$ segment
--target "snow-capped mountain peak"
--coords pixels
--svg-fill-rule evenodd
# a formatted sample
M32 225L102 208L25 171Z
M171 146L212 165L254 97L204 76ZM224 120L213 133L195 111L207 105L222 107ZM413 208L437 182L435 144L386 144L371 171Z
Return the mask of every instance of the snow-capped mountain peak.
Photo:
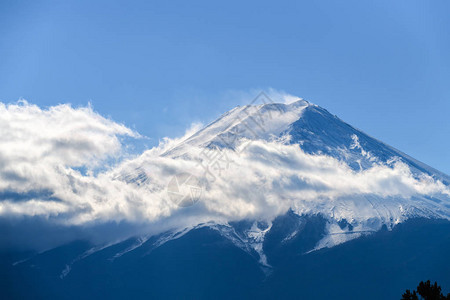
M333 246L379 230L384 226L389 229L411 217L441 218L450 219L450 200L449 177L353 127L321 107L302 100L290 104L272 103L257 105L239 106L227 112L213 122L163 153L161 157L170 161L200 161L196 166L203 164L202 158L196 156L201 149L219 149L240 162L232 168L223 171L214 183L208 183L205 192L206 199L199 205L220 214L231 209L220 205L241 207L250 204L250 212L238 218L239 212L233 212L230 221L246 219L253 224L272 221L273 217L290 211L297 216L320 215L325 219L324 234L309 251ZM240 232L225 226L214 227L222 234L247 251L256 251L262 264L267 265L263 247L266 234L271 228L254 230L253 225ZM134 180L132 174L126 174L127 181L148 184L153 174L147 174L148 167L137 167ZM288 241L302 230L295 228L286 234L281 241ZM243 143L250 146L243 152L237 153ZM261 216L253 211L265 211ZM280 149L267 150L275 145ZM218 224L225 224L221 216ZM256 162L263 163L261 170ZM214 201L207 197L219 197ZM209 217L215 225L214 217ZM236 180L242 173L244 177ZM262 184L263 188L255 188Z

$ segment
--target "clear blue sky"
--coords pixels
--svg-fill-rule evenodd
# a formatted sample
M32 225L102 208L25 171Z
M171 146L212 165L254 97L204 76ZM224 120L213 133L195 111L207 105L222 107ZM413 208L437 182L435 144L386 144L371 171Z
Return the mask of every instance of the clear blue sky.
M428 164L450 175L450 2L446 0L426 1L293 1L252 2L232 1L117 1L113 4L108 1L33 1L26 2L2 0L0 4L0 102L13 102L20 98L44 106L67 102L77 105L86 105L90 100L96 111L134 128L142 134L152 138L154 143L163 136L178 136L194 121L207 122L242 102L229 91L246 91L271 87L302 97L327 109L349 123Z

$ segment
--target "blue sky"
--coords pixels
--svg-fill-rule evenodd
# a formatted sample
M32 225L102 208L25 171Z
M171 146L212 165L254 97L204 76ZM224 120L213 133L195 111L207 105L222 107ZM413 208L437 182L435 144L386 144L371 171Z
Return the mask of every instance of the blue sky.
M306 99L321 106L369 134L446 173L450 173L450 30L450 3L446 1L329 1L255 2L228 1L221 4L210 1L135 1L131 2L89 1L0 1L0 102L13 102L22 97L42 107L69 102L76 106L91 103L98 112L135 129L142 134L151 138L150 145L165 136L180 136L192 122L208 122L244 101L238 95L271 87Z

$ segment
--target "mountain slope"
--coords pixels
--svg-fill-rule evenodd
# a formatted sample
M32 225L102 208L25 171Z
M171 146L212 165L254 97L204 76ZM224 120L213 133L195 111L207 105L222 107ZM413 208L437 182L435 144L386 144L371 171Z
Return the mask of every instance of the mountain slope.
M298 144L302 150L308 153L323 153L344 161L356 170L361 168L365 169L373 165L375 161L387 162L394 157L400 158L410 166L416 174L425 173L432 176L448 185L450 181L449 176L423 163L416 160L402 152L375 139L346 123L323 108L303 100L290 104L272 103L259 105L238 107L224 114L216 120L181 143L163 154L167 156L179 156L188 152L190 147L210 147L214 146L234 148L240 139L245 138L253 140L261 139L266 140L272 140L284 135L290 135L290 144Z
M361 131L349 125L322 108L314 105L309 105L303 112L302 116L296 122L292 123L287 131L292 137L291 143L301 144L302 149L309 153L316 153L321 152L346 161L351 167L357 170L360 168L366 169L373 165L374 161L380 161L386 163L394 157L398 157L408 164L415 174L425 173L438 179L443 181L447 186L450 182L450 177L443 173L412 158L404 153L373 138Z
M266 245L269 262L273 265L268 273L260 268L256 258L237 247L228 239L209 227L194 229L178 239L172 240L154 249L151 240L139 248L113 260L110 259L122 248L126 248L132 241L105 248L73 264L72 271L62 278L60 274L65 262L90 249L89 244L81 242L74 243L40 254L29 260L2 270L2 297L9 299L46 299L50 298L67 299L94 299L100 297L115 299L131 298L136 299L154 298L159 299L246 299L251 298L272 299L276 298L291 299L390 299L400 298L405 289L414 287L418 281L426 279L437 280L444 288L450 286L449 261L450 241L450 222L441 220L415 219L409 220L390 231L385 229L375 234L331 248L308 253L301 251L310 248L319 237L320 219L305 220L303 233L294 237L288 242L280 243L280 232L291 228L294 223L292 214L274 222L274 231L267 238Z

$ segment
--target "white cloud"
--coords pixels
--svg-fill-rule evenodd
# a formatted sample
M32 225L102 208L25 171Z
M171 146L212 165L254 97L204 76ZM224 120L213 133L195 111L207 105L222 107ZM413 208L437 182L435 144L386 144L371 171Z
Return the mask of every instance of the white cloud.
M84 176L71 168L84 166L90 175L95 168L104 167L108 159L118 158L123 154L120 136L140 137L139 135L128 128L111 120L105 118L94 112L91 107L74 108L69 105L59 105L45 109L29 104L25 101L21 101L16 104L6 105L0 102L0 134L2 138L0 145L0 190L3 194L0 210L0 214L15 214L53 216L74 211L73 200L86 194L101 190L100 183L105 175L93 176ZM27 200L18 202L17 197Z
M290 104L300 100L303 100L303 98L298 97L281 90L277 90L272 88L268 88L267 91L268 96L275 102L283 103L286 104Z
M166 187L170 179L177 173L189 172L203 179L204 172L198 154L203 150L192 146L185 156L174 158L160 155L200 129L200 125L193 126L184 137L177 139L164 139L159 146L146 151L138 157L125 159L119 165L106 167L103 171L83 174L72 167L84 167L90 170L105 165L110 157L120 157L123 153L120 136L140 136L126 127L104 118L89 108L74 108L66 104L43 109L25 102L10 105L0 104L0 132L3 138L0 148L0 218L16 218L39 217L47 222L65 226L95 226L112 222L123 222L140 225L143 231L156 232L176 226L187 226L212 220L220 222L250 218L270 220L286 211L290 208L299 213L319 212L331 218L352 220L363 229L373 223L374 218L380 220L379 224L399 221L410 212L419 213L432 211L442 217L450 217L449 206L450 192L448 187L425 174L420 178L413 176L407 165L395 160L390 166L375 162L372 168L356 172L344 163L330 156L305 154L297 145L289 145L279 142L255 141L240 151L222 150L230 162L229 166L204 182L203 200L191 208L179 208L168 199ZM442 204L427 199L431 195L443 200Z
M231 99L235 102L239 103L242 105L246 105L255 101L254 104L258 105L264 103L258 100L257 96L263 91L269 98L271 102L278 103L291 104L291 103L304 99L297 96L288 93L282 90L276 89L269 87L265 88L261 88L251 89L245 91L241 90L230 90L225 93L222 97L224 100ZM259 100L269 100L263 98Z

